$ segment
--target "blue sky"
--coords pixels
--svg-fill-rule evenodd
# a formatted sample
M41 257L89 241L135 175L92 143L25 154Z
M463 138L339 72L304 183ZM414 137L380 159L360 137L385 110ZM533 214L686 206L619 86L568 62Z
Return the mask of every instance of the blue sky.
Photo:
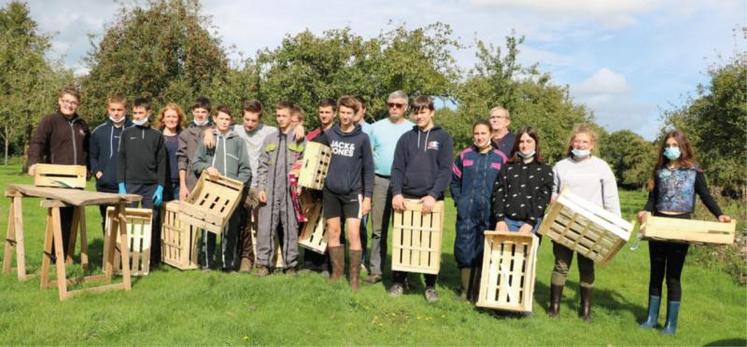
M746 48L743 28L747 27L747 0L543 0L482 0L460 1L455 0L365 1L355 2L339 0L295 1L252 1L202 0L204 13L210 16L225 46L236 46L231 58L238 59L239 52L252 56L257 49L276 47L284 36L308 29L318 34L327 29L350 26L354 32L365 37L372 37L399 24L414 28L438 21L452 25L455 35L469 47L454 54L461 68L468 70L475 62L473 43L476 38L500 46L512 31L527 38L521 49L520 60L526 64L538 63L541 70L551 74L556 84L569 85L572 98L594 110L597 121L609 130L630 129L652 140L659 127L662 111L684 103L687 95L694 93L697 84L707 82L708 65L721 63ZM113 21L119 6L115 2L88 0L30 0L29 4L32 16L43 32L54 34L53 42L54 54L80 75L87 71L83 58L90 47L87 34L100 35L108 23ZM129 7L136 2L124 1Z

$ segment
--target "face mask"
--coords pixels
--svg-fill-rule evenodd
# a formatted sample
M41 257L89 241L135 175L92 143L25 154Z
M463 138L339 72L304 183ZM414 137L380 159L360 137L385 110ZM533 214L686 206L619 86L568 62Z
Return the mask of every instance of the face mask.
M117 120L114 117L110 116L109 117L109 118L114 124L119 125L123 124L125 121L126 117L122 117L121 119Z
M199 121L195 119L194 118L193 123L198 126L203 126L207 124L208 124L209 119L202 120L204 121Z
M589 150L573 149L572 151L572 155L577 158L584 158L590 155L590 151Z
M133 119L132 123L138 126L142 126L148 122L148 118L144 118L140 120L135 120Z
M520 157L525 159L533 157L535 155L535 151L533 149L532 151L528 153L524 153L520 151L516 153L520 156Z
M672 161L679 159L681 155L680 149L677 147L668 147L664 150L663 154L666 158Z

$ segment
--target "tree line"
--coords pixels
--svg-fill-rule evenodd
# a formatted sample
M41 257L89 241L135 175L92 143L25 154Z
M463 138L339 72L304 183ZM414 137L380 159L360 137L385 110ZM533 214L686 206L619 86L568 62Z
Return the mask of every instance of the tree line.
M143 6L122 7L100 37L91 37L91 47L85 59L90 70L86 75L76 77L58 61L48 59L51 36L40 32L24 2L9 2L0 11L0 128L6 163L9 155L22 155L33 128L40 118L56 108L56 92L64 85L75 84L84 92L80 113L92 126L105 120L105 99L109 94L150 97L156 109L168 102L190 105L197 96L203 95L234 108L237 113L242 99L258 99L268 106L282 100L291 100L307 112L306 127L316 127L316 106L319 99L351 94L362 96L367 102L369 123L386 116L386 96L393 90L404 90L412 96L429 95L456 106L438 110L437 121L454 137L455 149L471 144L471 126L474 121L485 118L491 106L502 105L511 111L513 129L531 125L541 132L543 151L550 163L561 159L567 146L568 136L574 124L584 122L595 124L592 112L571 98L567 86L556 84L548 73L540 71L537 65L524 66L517 60L524 38L511 34L501 45L475 40L477 64L464 72L457 64L452 52L465 48L447 24L436 23L413 29L398 26L371 38L364 38L348 28L332 29L318 35L308 31L286 36L276 48L264 48L234 64L228 58L228 50L216 34L211 19L203 15L199 0L151 0ZM673 126L684 129L692 138L701 162L713 184L731 196L744 196L747 189L747 135L747 66L736 57L732 63L710 68L710 85L698 86L697 93L684 105L665 112L662 132ZM642 188L650 177L658 146L627 129L610 133L597 126L601 138L597 153L611 165L620 185L630 188Z

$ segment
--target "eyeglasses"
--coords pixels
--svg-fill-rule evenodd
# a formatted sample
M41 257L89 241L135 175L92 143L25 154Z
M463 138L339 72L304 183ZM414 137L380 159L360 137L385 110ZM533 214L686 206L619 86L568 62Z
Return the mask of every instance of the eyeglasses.
M73 106L78 105L78 101L74 100L69 100L63 99L60 101L64 104L73 105Z
M401 103L387 103L387 106L390 108L394 108L401 109L405 107L405 104Z
M502 115L500 116L490 116L489 119L508 119L508 117Z

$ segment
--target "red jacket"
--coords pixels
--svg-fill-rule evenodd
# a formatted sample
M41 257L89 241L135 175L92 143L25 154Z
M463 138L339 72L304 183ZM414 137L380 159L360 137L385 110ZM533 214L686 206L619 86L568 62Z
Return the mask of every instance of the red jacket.
M90 135L90 131L85 121L76 114L70 119L68 119L58 111L43 118L33 132L28 153L28 166L38 163L45 163L69 165L87 165L88 157L88 147Z

